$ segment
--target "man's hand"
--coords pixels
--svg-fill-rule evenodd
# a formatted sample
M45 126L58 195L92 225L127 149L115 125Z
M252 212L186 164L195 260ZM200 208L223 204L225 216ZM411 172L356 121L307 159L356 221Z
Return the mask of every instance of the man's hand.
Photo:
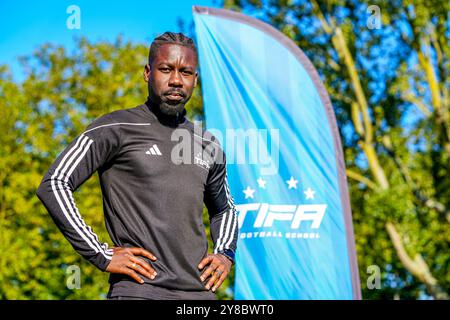
M206 280L209 276L211 276L205 287L209 290L212 286L213 293L221 285L229 273L232 265L232 261L225 256L221 254L209 254L199 263L198 267L200 270L209 264L208 268L204 270L200 278L202 282Z
M113 252L112 260L111 261L106 269L107 272L128 275L139 283L143 285L144 281L139 275L140 274L144 276L153 280L157 274L156 272L147 262L140 258L135 256L141 256L146 257L152 261L156 261L156 257L151 253L145 249L136 247L132 248L114 247Z

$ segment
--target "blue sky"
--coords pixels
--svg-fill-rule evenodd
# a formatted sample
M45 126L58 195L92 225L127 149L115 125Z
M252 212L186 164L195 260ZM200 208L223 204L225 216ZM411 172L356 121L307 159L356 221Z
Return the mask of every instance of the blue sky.
M174 0L170 1L140 0L115 1L61 0L43 0L39 1L11 0L0 0L0 9L0 64L8 64L11 68L16 81L21 79L21 69L17 60L18 56L31 54L41 43L50 42L63 45L70 49L74 43L74 37L85 36L94 41L106 39L112 41L118 34L122 34L125 40L129 39L136 42L150 43L154 37L166 31L179 31L176 19L181 18L188 24L192 21L192 6L197 5L213 7L220 7L221 0ZM76 5L80 8L81 28L71 30L65 26L70 14L65 11L71 5Z

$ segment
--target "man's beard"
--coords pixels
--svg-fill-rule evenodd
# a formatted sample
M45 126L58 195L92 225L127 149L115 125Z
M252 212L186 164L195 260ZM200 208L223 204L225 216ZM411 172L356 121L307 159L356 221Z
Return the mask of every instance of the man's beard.
M160 96L154 92L149 82L149 92L151 101L155 104L164 115L171 116L177 116L183 112L185 105L190 98L190 96L186 96L186 94L177 90L170 90L169 92L165 92ZM167 99L163 102L162 98L171 91L176 91L182 94L183 99L179 101L171 101Z
M182 112L186 103L186 102L182 100L176 103L165 102L161 101L159 105L160 111L164 114L170 116L176 116Z

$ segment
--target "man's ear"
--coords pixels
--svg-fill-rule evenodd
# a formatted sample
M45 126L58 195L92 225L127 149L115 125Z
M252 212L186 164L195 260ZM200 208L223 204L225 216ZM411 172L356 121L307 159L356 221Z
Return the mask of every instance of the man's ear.
M195 73L194 87L198 86L197 85L198 79L198 72Z
M151 66L148 64L146 64L144 68L144 74L143 72L144 80L147 82L149 82L151 70Z

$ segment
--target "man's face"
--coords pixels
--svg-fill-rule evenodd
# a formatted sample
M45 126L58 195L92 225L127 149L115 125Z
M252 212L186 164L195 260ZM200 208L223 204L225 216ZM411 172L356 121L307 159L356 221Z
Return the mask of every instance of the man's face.
M197 83L197 61L195 53L192 49L181 45L173 44L164 44L159 47L151 64L145 66L144 74L144 78L148 83L149 95L152 101L158 104L162 112L168 115L175 115L184 109L184 105L188 102Z

